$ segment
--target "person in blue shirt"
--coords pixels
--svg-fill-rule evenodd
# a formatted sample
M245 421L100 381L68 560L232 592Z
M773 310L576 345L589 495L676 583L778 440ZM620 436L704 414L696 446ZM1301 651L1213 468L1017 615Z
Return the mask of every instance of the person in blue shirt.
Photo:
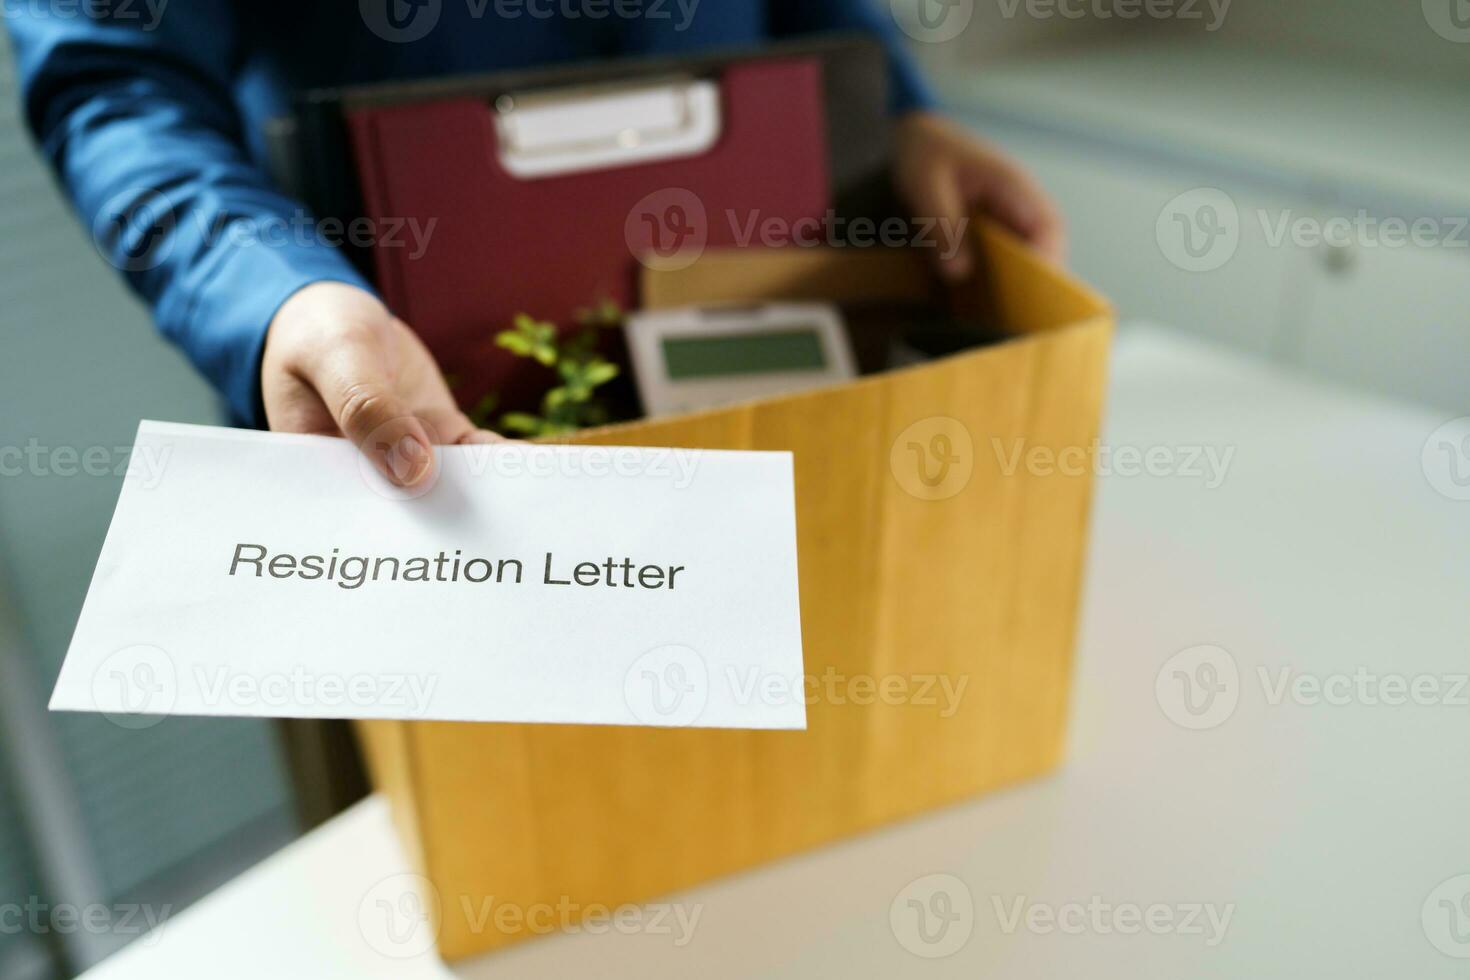
M244 247L228 233L233 224L299 226L304 207L281 192L267 175L264 123L289 111L292 94L306 88L519 67L614 55L671 54L823 30L858 29L881 37L889 53L897 133L896 182L915 215L958 221L977 204L1054 259L1062 253L1062 226L1054 206L1028 175L1004 155L939 117L880 0L369 0L323 3L273 0L30 0L5 7L23 91L25 117L43 153L108 258L150 306L158 326L219 389L237 419L278 430L340 434L352 439L398 484L412 485L431 472L433 444L496 440L459 411L428 349L382 302L343 256L315 236L283 236L266 247ZM971 259L962 251L944 263L943 272L962 277ZM118 214L150 214L150 221L116 223Z

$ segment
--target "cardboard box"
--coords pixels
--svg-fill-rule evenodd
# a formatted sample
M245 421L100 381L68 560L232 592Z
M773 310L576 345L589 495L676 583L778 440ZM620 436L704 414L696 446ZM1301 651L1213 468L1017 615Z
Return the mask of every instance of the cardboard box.
M681 417L628 424L578 434L582 443L791 450L795 455L800 589L808 691L808 731L782 732L375 721L359 727L375 782L389 797L406 847L438 892L441 955L450 960L510 942L535 931L525 919L508 929L483 915L488 904L585 908L638 902L1043 773L1060 761L1091 489L1090 467L1047 466L1045 454L1089 449L1098 432L1112 319L1106 302L999 231L976 228L984 262L955 298L996 318L1014 340L834 387ZM849 301L920 297L935 287L921 252L794 249L708 253L687 269L645 274L646 307L709 301L824 298Z

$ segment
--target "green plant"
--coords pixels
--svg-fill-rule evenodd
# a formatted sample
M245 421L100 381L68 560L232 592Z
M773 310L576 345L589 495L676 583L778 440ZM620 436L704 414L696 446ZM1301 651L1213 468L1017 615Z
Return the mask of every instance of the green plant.
M540 414L508 412L501 415L498 427L504 433L527 436L560 435L608 421L607 405L597 396L597 389L618 376L619 368L598 354L599 331L619 325L623 316L616 304L606 300L592 308L579 311L576 318L582 329L566 337L559 337L555 325L523 313L515 316L512 328L497 333L495 343L518 356L532 359L556 372L560 382L543 396ZM484 424L494 410L496 402L492 394L471 414L477 424Z

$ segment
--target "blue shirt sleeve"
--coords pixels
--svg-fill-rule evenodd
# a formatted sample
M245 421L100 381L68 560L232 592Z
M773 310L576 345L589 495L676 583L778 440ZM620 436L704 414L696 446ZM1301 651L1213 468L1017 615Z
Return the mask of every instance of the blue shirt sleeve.
M881 42L886 52L889 72L889 109L896 116L913 110L932 109L936 104L936 99L905 45L897 23L889 13L887 0L769 0L768 10L773 35L785 35L830 30L858 31L871 35Z
M236 417L256 426L265 424L259 393L260 360L266 330L277 309L293 293L314 281L338 280L369 288L342 254L322 240L302 205L280 192L249 155L229 85L237 57L234 6L227 0L191 0L173 5L151 27L138 20L78 15L75 3L65 10L34 0L11 8L7 20L14 45L27 122L104 256L152 308L158 326L223 394Z

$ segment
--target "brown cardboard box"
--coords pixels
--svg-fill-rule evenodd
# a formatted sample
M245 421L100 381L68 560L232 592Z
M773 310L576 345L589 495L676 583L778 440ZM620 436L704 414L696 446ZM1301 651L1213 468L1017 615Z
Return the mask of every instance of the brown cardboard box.
M377 721L360 726L375 782L388 795L408 850L439 893L441 953L451 960L530 935L483 918L487 902L558 907L634 903L1043 773L1058 762L1061 751L1091 488L1091 476L1047 466L1012 465L1018 450L1088 448L1097 435L1112 321L1105 301L992 228L983 230L981 271L955 298L995 316L1015 339L929 363L799 395L581 433L575 442L794 451L804 664L812 684L807 731L748 731ZM815 298L867 300L923 295L933 287L922 255L887 250L788 250L708 253L688 269L646 273L643 296L649 308L707 301Z

